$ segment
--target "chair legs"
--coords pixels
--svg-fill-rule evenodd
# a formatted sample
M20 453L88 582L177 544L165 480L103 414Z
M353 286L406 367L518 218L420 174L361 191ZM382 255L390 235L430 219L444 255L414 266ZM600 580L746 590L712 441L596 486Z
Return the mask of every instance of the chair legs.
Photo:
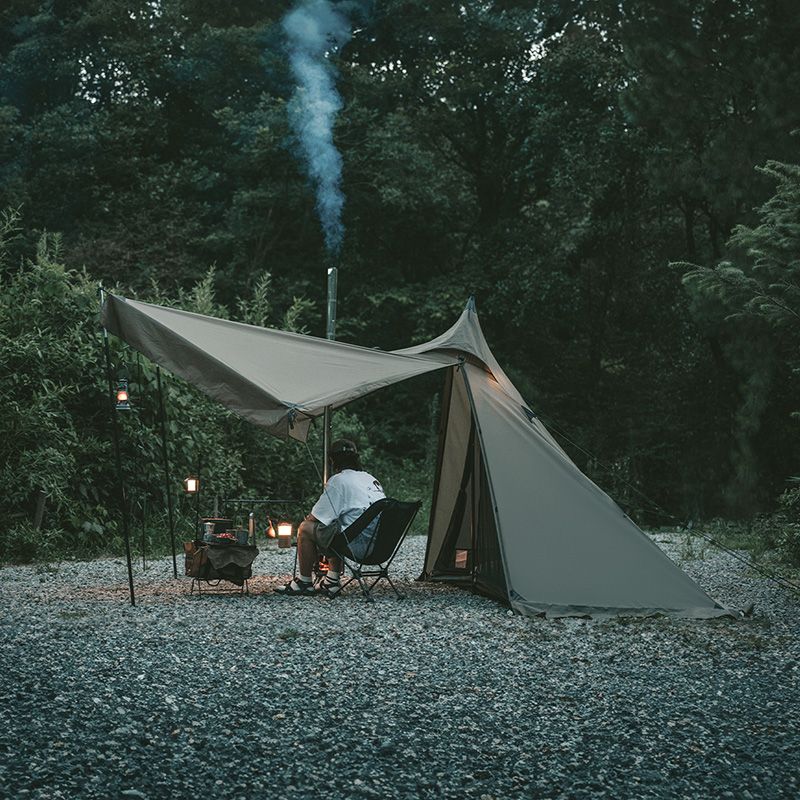
M372 595L372 591L376 584L382 580L386 580L391 587L398 599L405 599L405 595L400 592L395 584L389 576L388 569L382 569L379 571L363 571L359 569L355 569L348 564L352 576L342 583L342 590L352 582L357 581L367 602L375 602ZM370 584L366 578L374 578Z
M394 591L398 599L405 599L405 595L399 591L390 577L387 574L383 576L388 582Z

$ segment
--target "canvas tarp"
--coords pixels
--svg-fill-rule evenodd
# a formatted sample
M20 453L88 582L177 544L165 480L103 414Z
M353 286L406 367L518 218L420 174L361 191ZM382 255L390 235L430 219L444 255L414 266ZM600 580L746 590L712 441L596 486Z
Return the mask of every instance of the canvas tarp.
M305 440L311 419L322 414L326 406L339 406L385 386L439 369L457 361L455 357L441 361L385 352L309 336L253 326L109 295L102 309L101 320L104 327L161 366L198 387L211 397L253 423L263 427L276 436Z

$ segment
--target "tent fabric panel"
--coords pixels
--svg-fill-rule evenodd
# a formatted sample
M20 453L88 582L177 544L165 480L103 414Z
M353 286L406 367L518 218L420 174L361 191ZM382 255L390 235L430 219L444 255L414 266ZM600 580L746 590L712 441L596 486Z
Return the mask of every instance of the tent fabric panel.
M470 565L474 556L472 552L473 528L473 493L471 469L465 466L468 476L457 497L450 520L450 524L439 547L437 559L433 566L431 573L431 577L456 576L471 582L471 571L455 568L455 555L457 550L467 550L470 554L469 559Z
M448 361L392 354L348 344L248 325L126 299L110 295L104 305L101 318L105 327L155 362L195 385L216 400L278 436L305 439L310 418L321 414L327 405L339 405L397 382L446 367Z
M536 613L559 613L565 609L582 609L586 613L604 614L603 609L625 609L624 613L652 613L653 608L695 616L700 608L714 613L721 608L666 556L586 475L544 442L540 434L524 412L489 375L472 365L465 367L494 497L512 603L521 610L536 609Z
M425 567L425 574L432 575L449 530L461 487L467 455L471 440L472 416L464 382L460 375L460 370L451 369L448 379L448 402L443 423L445 430L440 442L439 472L435 479L436 485L434 502L431 513L428 550Z
M707 606L672 608L653 608L629 607L604 608L593 606L565 605L551 605L526 601L514 596L513 592L510 604L513 610L524 616L534 617L541 616L551 620L567 617L582 617L601 620L619 617L645 617L664 616L685 619L715 619L724 617L738 618L737 614L730 610L719 606L711 607Z
M254 384L228 364L213 357L202 349L202 337L197 337L200 341L193 341L176 334L168 325L169 317L158 313L161 309L110 295L105 301L101 315L101 322L106 328L157 364L199 388L211 397L251 422L263 427L276 436L286 438L289 433L288 407L268 391L267 386ZM156 309L157 313L146 313L151 309Z
M523 408L527 408L521 395L497 362L486 341L474 306L470 303L453 326L448 331L432 340L404 349L392 351L398 354L417 355L424 355L429 358L451 359L454 355L466 353L472 356L484 365L510 399L516 402ZM566 453L530 410L527 415L533 418L532 423L542 438L567 461L572 461Z
M499 537L493 500L479 440L476 436L475 448L476 471L478 478L475 482L476 498L476 527L474 561L475 569L475 586L481 591L505 602L509 601L502 550Z
M483 334L477 314L472 303L469 303L455 324L443 334L430 341L391 352L404 355L422 355L431 353L449 354L465 353L472 355L484 364L511 398L524 405L523 399L494 357Z

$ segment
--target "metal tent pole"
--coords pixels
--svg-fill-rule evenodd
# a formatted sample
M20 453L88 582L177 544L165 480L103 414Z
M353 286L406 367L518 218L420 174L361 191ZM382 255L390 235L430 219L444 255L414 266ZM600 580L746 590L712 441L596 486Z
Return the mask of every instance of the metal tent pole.
M171 546L172 548L173 570L174 578L177 578L177 561L175 541L175 526L174 521L173 498L170 488L169 465L167 439L167 429L160 366L156 365L156 371L160 413L161 444L164 473L164 487L167 499Z
M111 414L112 432L119 496L122 509L122 522L127 564L131 605L135 607L135 597L133 579L127 497L122 472L122 466L120 448L120 440L113 383L110 350L108 332L103 325L103 335L109 398L109 409ZM105 299L105 293L101 285L99 289L101 309Z
M201 473L202 469L202 461L198 461L199 464L197 472L197 490L195 494L195 529L194 540L202 540L203 536L199 526L200 500L202 481L202 477Z
M147 508L147 496L145 493L141 498L141 506L142 516L141 523L142 545L142 558L143 570L146 570L146 530Z

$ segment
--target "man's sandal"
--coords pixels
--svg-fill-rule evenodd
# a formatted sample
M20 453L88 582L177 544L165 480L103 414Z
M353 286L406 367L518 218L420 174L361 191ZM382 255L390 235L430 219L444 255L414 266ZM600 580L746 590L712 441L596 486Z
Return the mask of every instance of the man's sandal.
M292 581L291 581L282 587L276 588L275 593L285 596L315 596L315 591L313 583L302 581L297 581L299 589L292 586Z
M318 584L316 591L320 594L331 599L338 597L341 594L342 588L339 581L334 582L330 582L324 579Z

